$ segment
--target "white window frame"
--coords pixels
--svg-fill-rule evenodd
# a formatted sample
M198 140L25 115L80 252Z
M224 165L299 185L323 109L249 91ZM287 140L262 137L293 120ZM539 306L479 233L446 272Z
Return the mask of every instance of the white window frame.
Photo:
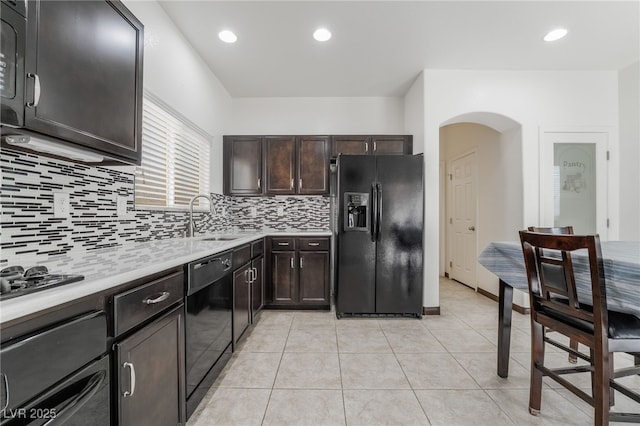
M213 137L150 92L145 90L143 100L143 109L142 156L141 165L135 169L135 204L137 209L170 210L188 210L189 199L197 194L210 194L210 156ZM199 198L195 205L199 207L209 208L207 199Z

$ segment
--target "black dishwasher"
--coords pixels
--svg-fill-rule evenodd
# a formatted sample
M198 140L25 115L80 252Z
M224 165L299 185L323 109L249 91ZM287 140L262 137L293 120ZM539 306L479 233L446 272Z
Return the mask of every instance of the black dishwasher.
M109 356L107 352L107 328L105 312L99 311L73 318L26 336L4 343L0 355L1 374L0 425L31 425L54 424L77 425L107 425L111 424L109 383L110 369Z
M228 251L193 262L186 265L187 283L185 332L186 340L186 371L187 419L191 415L231 356L232 346L232 252Z

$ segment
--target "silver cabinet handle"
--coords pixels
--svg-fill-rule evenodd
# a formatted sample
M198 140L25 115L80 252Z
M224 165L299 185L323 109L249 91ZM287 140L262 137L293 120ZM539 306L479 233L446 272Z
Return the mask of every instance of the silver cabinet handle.
M168 299L170 295L170 292L162 292L158 297L154 299L148 298L143 300L142 303L146 304L147 305L156 304L164 301Z
M278 246L289 246L289 243L287 242L280 242L279 241Z
M365 142L365 152L368 152L368 148L369 150L368 146L368 142Z
M129 368L130 374L130 391L126 391L123 393L123 397L131 397L133 396L135 391L136 381L135 368L133 364L129 362L126 362L123 364L123 368Z
M318 246L321 244L317 242L311 242L307 244L310 246L314 246L312 247Z
M27 102L26 106L29 107L34 107L38 106L41 92L41 87L39 77L37 74L31 73L27 73L27 77L29 78L33 78L34 80L34 98L33 102Z
M248 270L247 268L244 272L245 283L249 284L250 283L251 283L250 277L249 279L248 276L250 272L249 268Z
M6 398L5 403L0 411L5 412L9 404L9 388L8 379L7 375L3 373L2 378L4 383L5 393Z
M257 187L259 191L261 188L261 180L259 177L257 180Z
M376 152L377 150L377 142L374 141L373 144L373 151Z
M294 180L295 179L291 178L290 183L290 189L292 190L294 187Z
M255 268L252 268L253 276L253 281L256 281L257 279L257 268L253 267Z
M472 226L468 227L468 230L473 231L475 231L475 226Z
M299 260L300 268L301 270L303 267L303 259L301 256Z
M302 189L302 183L303 181L301 177L299 180L299 189Z
M294 267L294 259L292 256L290 259L290 265L291 269L294 269L295 265Z

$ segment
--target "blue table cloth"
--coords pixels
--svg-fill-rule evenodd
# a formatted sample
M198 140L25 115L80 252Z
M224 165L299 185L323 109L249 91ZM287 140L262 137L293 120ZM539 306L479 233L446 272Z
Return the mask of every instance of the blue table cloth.
M608 309L624 312L631 313L640 317L640 242L630 241L603 241L601 244L606 285ZM528 288L522 248L520 242L492 242L483 250L478 259L479 263L512 287L527 292ZM572 254L577 284L580 290L590 293L589 279L587 273L588 260L585 251Z

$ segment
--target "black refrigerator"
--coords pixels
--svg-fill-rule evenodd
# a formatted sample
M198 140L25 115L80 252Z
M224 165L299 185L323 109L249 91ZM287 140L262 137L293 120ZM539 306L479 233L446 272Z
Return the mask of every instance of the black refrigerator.
M334 225L337 242L335 291L336 317L368 315L411 316L422 317L423 269L423 157L406 155L339 155L337 162L337 186L336 197L338 212Z

